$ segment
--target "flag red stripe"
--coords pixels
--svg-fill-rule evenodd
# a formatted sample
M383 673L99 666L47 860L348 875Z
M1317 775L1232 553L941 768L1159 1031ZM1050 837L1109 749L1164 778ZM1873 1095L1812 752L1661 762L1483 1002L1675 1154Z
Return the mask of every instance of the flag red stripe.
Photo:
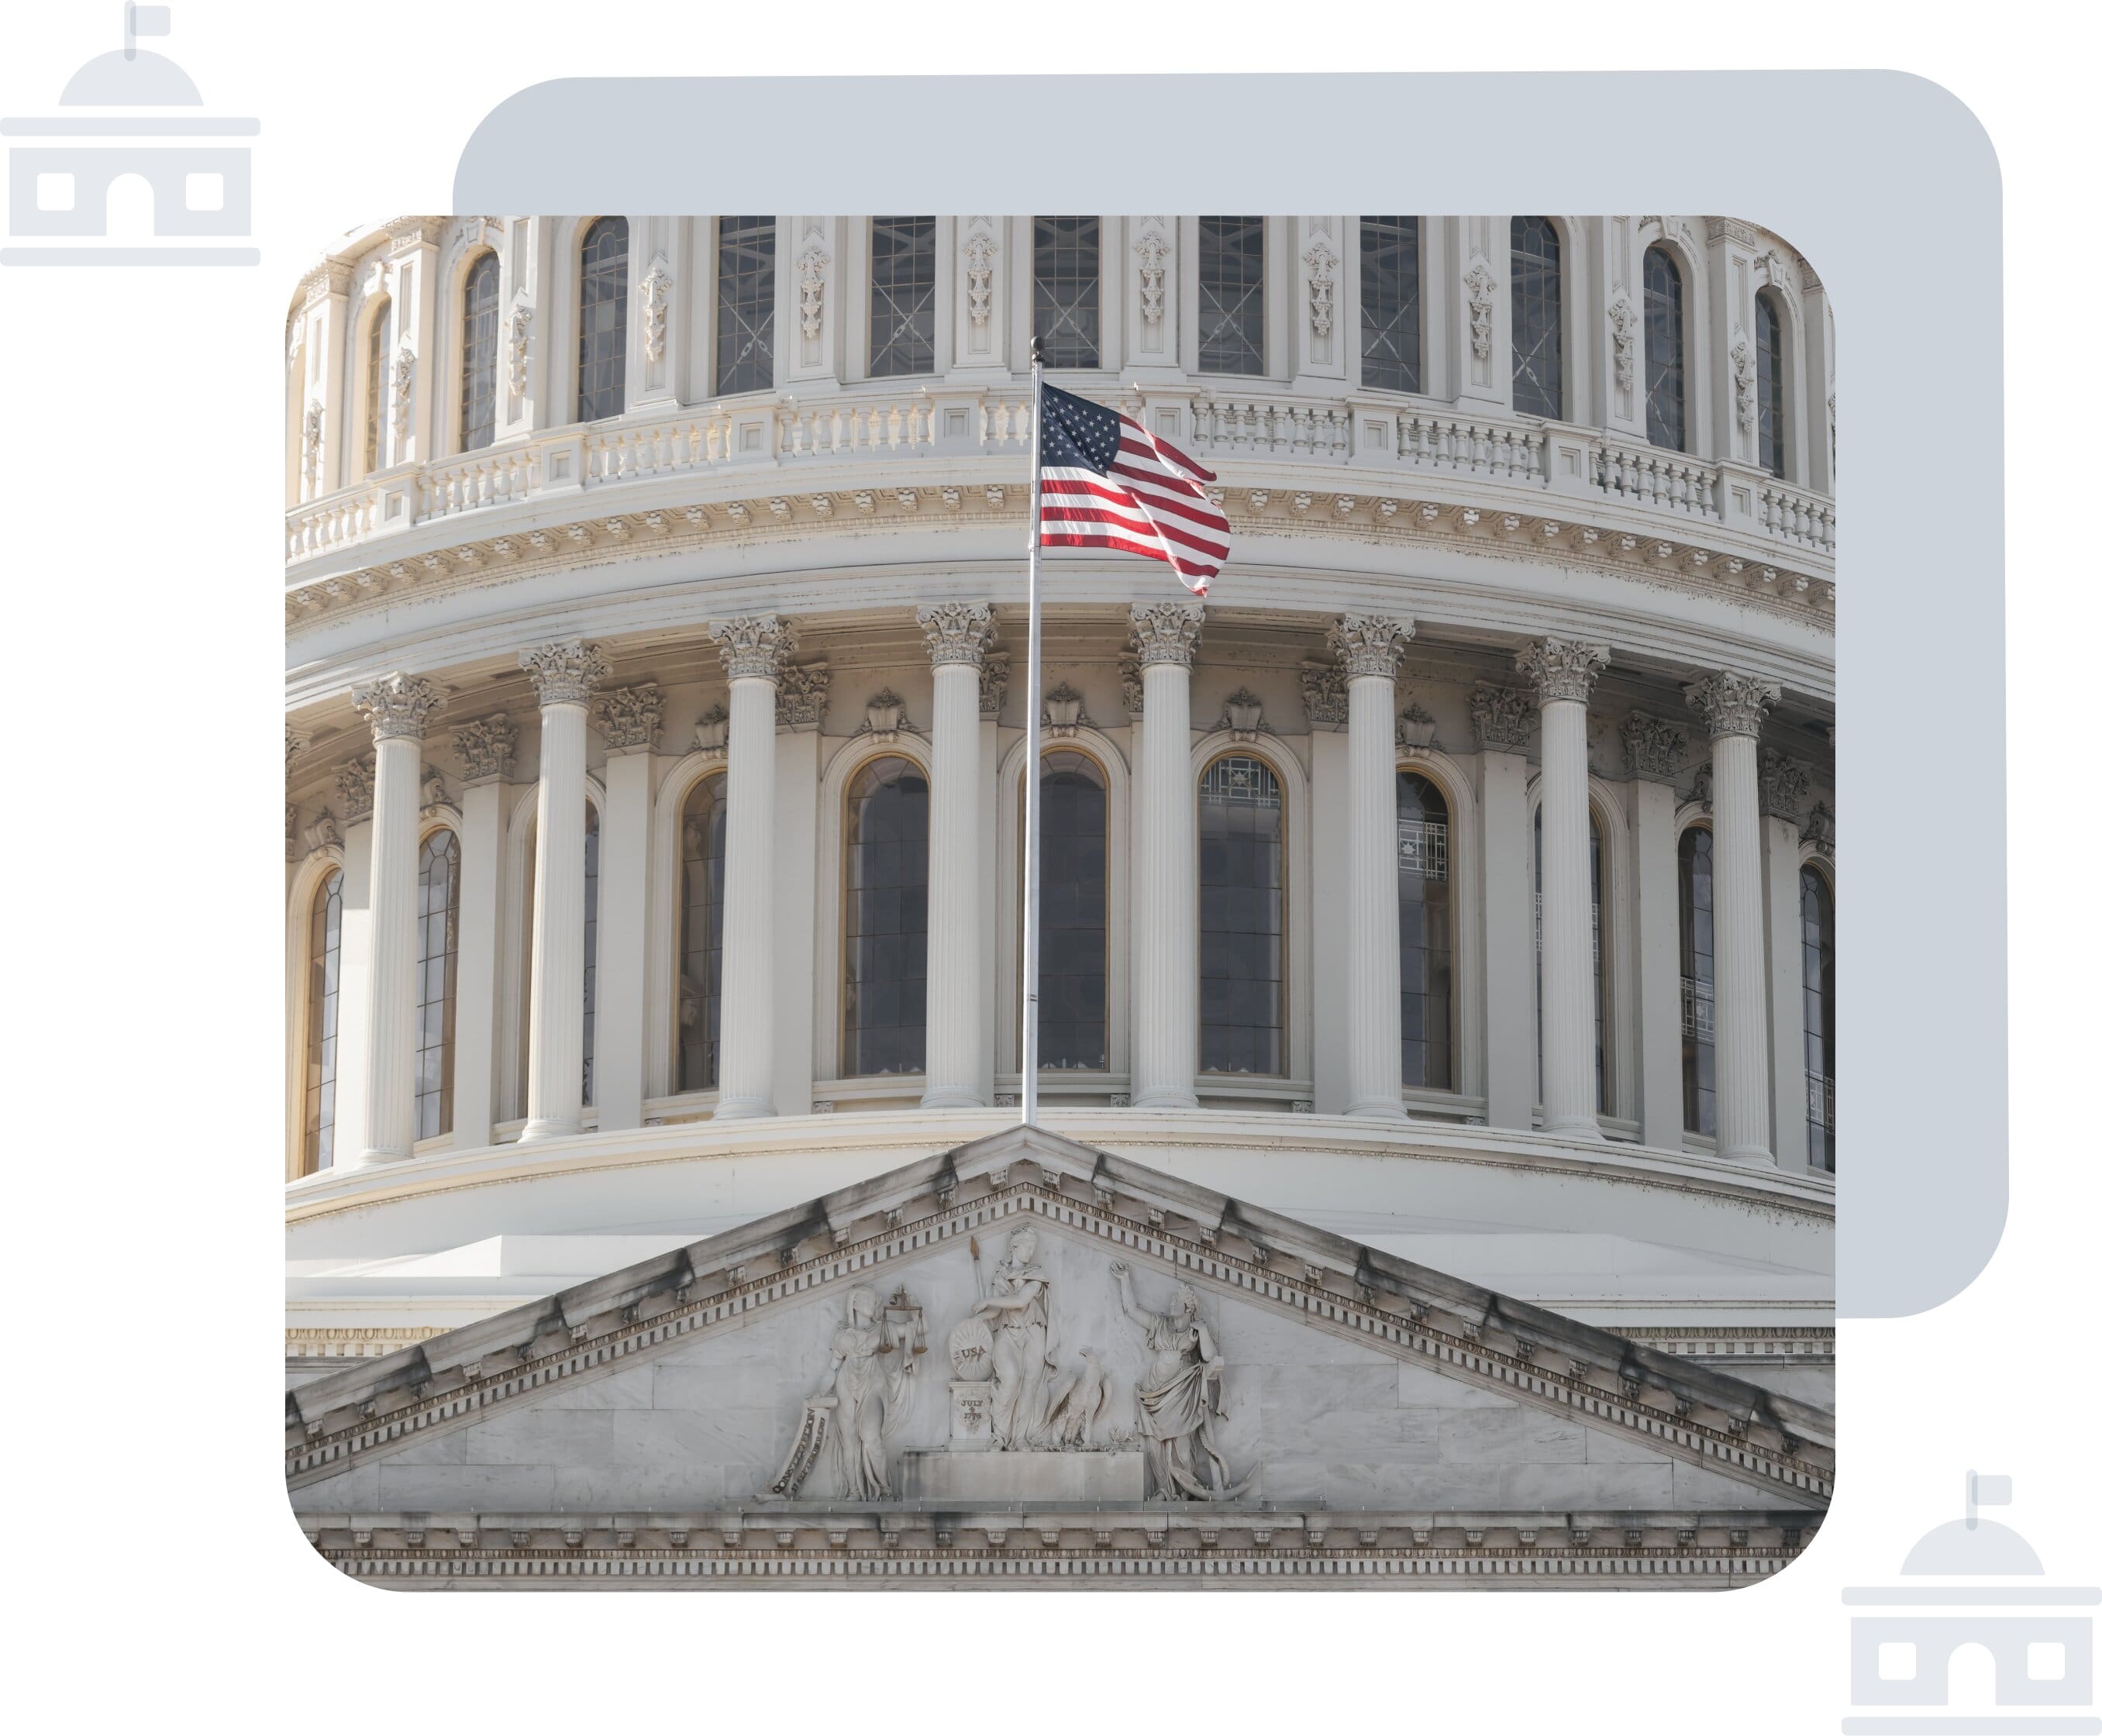
M1120 420L1125 428L1130 430L1138 443L1155 448L1170 461L1191 472L1200 480L1208 483L1217 481L1216 474L1209 472L1164 440L1146 430L1132 418L1120 414ZM1122 443L1127 446L1133 445L1134 441L1128 437Z
M1142 514L1134 517L1124 516L1100 505L1055 506L1047 501L1041 510L1044 524L1098 521L1118 526L1135 534L1150 536L1160 542L1173 543L1202 554L1223 559L1227 551L1226 545L1196 537L1178 527L1162 526Z
M1164 496L1148 488L1104 482L1092 472L1057 470L1044 472L1046 492L1068 493L1090 492L1143 508L1155 507L1223 534L1231 529L1226 518L1200 498L1195 502L1182 496Z
M1046 535L1042 540L1045 547L1080 547L1114 549L1164 561L1186 578L1198 581L1191 588L1202 595L1208 587L1202 582L1220 571L1217 566L1175 561L1164 555L1156 545L1137 543L1124 538L1106 536Z

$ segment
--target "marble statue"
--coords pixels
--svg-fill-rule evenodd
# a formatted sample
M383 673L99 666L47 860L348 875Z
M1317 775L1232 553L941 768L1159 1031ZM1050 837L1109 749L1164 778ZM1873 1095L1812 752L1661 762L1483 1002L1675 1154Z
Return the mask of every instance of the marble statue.
M1165 1313L1154 1313L1138 1304L1129 1265L1115 1260L1109 1267L1124 1312L1143 1333L1151 1360L1136 1388L1139 1427L1156 1494L1166 1499L1220 1500L1237 1497L1248 1484L1233 1485L1226 1461L1212 1440L1213 1425L1226 1416L1221 1402L1224 1363L1215 1335L1201 1317L1197 1294L1187 1284L1177 1287Z
M920 1311L900 1289L885 1310L871 1287L858 1285L848 1293L844 1323L831 1335L831 1364L821 1388L805 1402L802 1420L782 1470L769 1487L769 1495L792 1499L814 1467L829 1435L838 1461L840 1496L857 1500L889 1499L892 1493L885 1443L902 1417L925 1340L917 1331Z
M995 1385L991 1421L995 1446L1002 1450L1022 1450L1044 1446L1047 1383L1053 1373L1049 1278L1037 1261L1037 1233L1025 1226L1009 1235L1006 1258L994 1269L973 1313L991 1328L991 1367Z

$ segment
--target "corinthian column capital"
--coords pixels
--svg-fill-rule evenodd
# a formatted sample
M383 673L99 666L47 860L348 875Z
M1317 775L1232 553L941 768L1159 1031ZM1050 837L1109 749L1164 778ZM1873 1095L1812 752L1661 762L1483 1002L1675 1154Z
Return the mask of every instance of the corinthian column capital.
M745 676L778 681L784 659L796 649L797 638L792 623L771 613L745 616L710 624L710 637L716 643L726 673L733 680Z
M1371 675L1394 679L1407 643L1414 637L1415 622L1389 616L1344 614L1332 626L1328 636L1329 647L1350 676Z
M1133 605L1130 611L1131 638L1141 668L1156 664L1191 665L1200 638L1204 612L1201 605L1169 601Z
M552 642L518 653L520 665L533 680L542 708L564 704L588 705L593 691L607 673L607 665L597 646L579 640Z
M396 673L353 689L353 703L370 724L375 742L402 737L421 739L429 718L441 707L443 699L429 681Z
M1596 644L1550 638L1535 641L1521 648L1514 657L1517 668L1532 680L1539 702L1543 705L1559 700L1586 703L1599 671L1609 662L1608 648Z
M1776 683L1723 670L1686 686L1683 691L1692 708L1704 717L1711 737L1742 736L1757 738L1767 709L1779 699L1780 690Z
M994 613L990 605L983 602L948 602L919 606L915 618L925 632L931 663L938 667L946 664L960 664L982 669L994 629Z

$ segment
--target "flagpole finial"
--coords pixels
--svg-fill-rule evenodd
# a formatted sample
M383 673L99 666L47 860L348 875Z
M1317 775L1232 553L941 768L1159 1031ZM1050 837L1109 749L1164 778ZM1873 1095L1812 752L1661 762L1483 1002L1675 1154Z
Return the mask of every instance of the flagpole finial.
M1044 365L1044 360L1042 350L1042 341L1040 336L1032 334L1031 341L1030 358L1033 368Z

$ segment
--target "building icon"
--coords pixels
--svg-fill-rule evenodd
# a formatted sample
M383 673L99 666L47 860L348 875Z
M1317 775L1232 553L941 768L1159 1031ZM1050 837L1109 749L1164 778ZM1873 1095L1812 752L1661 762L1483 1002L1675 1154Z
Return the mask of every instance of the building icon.
M254 265L260 260L258 249L223 243L251 233L251 148L232 142L259 133L256 118L204 116L201 95L190 78L172 60L137 46L139 37L167 34L171 9L126 2L123 48L101 54L82 66L65 86L55 115L0 118L8 144L9 233L17 244L0 250L0 263L13 265ZM153 217L152 241L109 235L112 189L132 175L150 189Z
M1849 1733L2102 1732L2102 1718L2064 1712L2093 1704L2093 1617L2086 1612L2102 1599L2102 1588L2044 1585L2042 1562L2025 1539L2007 1526L1979 1518L1979 1507L2009 1504L2012 1499L2011 1478L1967 1473L1965 1517L1936 1526L1920 1539L1904 1561L1901 1585L1845 1588L1843 1603L1878 1613L1856 1614L1851 1623L1851 1698L1855 1707L1892 1708L1889 1712L1847 1716L1841 1728ZM1952 1707L1952 1665L1967 1646L1978 1646L1990 1660L1993 1707L1984 1715Z

